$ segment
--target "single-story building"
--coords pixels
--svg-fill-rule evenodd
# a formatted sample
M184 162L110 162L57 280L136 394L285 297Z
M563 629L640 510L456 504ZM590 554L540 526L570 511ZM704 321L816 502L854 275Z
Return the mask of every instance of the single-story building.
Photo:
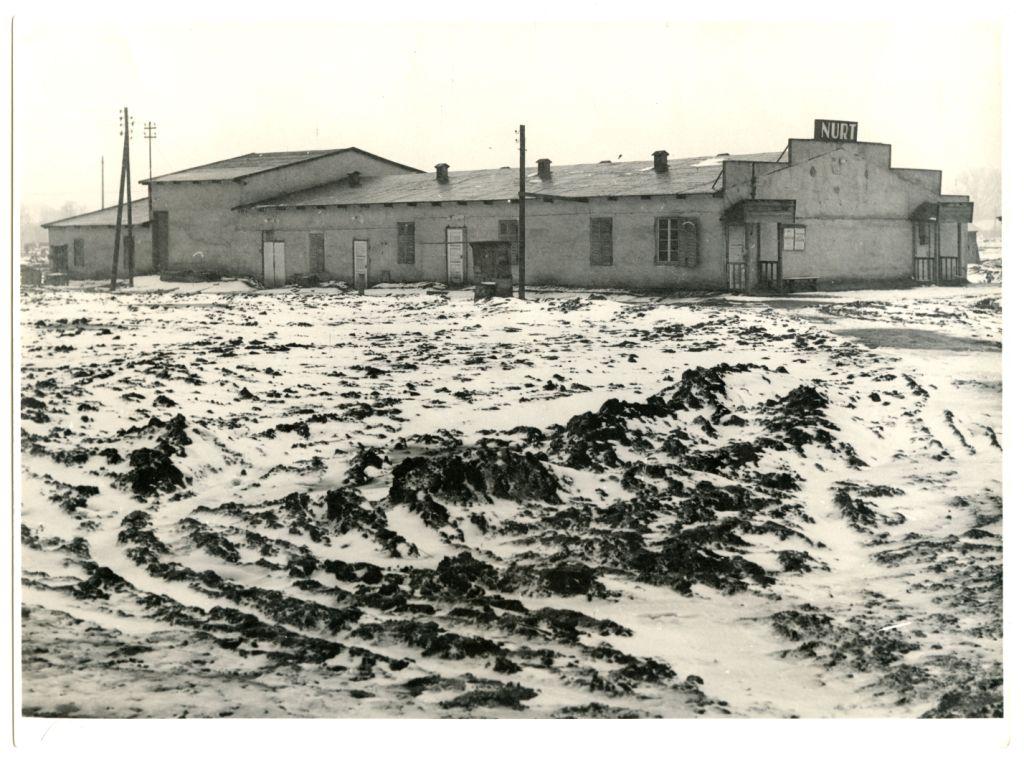
M51 272L64 273L71 279L109 279L111 275L116 227L117 207L114 206L43 224L48 233ZM143 198L132 202L132 228L135 250L135 273L141 275L155 272L152 258L148 198ZM120 248L118 278L128 277L127 240L127 209L124 209L122 224L122 244Z
M941 194L941 171L892 167L890 145L857 141L856 123L817 120L813 139L791 138L784 150L768 153L671 158L661 149L647 161L557 165L545 157L528 174L525 243L527 284L658 289L772 290L960 281L964 275L968 225L974 209L968 197ZM153 256L169 270L192 269L253 277L272 287L312 276L355 283L440 281L457 287L473 281L473 242L510 241L515 277L518 238L518 170L513 168L455 171L442 162L429 174L353 147L337 150L250 154L146 180L153 203Z

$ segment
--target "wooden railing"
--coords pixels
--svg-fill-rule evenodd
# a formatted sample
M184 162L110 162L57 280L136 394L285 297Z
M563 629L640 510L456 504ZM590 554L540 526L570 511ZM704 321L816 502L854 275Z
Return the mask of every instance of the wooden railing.
M914 280L921 282L933 283L952 282L961 278L959 257L939 257L937 261L932 257L914 257Z
M746 264L742 262L730 262L728 265L728 275L729 289L732 291L745 291L747 287L746 278Z
M758 261L758 286L769 286L773 287L777 285L778 271L778 261Z
M939 282L946 282L955 281L960 279L960 266L958 257L939 257Z
M914 257L914 281L930 283L934 282L935 264L934 258L930 257Z

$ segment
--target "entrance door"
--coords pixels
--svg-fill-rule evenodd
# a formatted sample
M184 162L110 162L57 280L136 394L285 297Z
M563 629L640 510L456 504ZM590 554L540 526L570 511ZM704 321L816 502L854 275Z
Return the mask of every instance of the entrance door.
M285 282L285 247L283 241L265 241L263 245L264 267L264 281L266 286L272 288L283 286Z
M746 227L740 223L727 226L727 252L728 286L731 291L746 291Z
M357 289L361 291L367 287L368 283L368 240L356 239L353 242L353 272L354 284Z
M935 238L934 223L928 222L917 222L913 223L914 231L914 279L923 282L934 282L936 278L935 267Z
M460 227L447 227L446 232L446 249L448 284L462 286L465 280L465 229Z
M153 264L156 270L160 271L166 268L169 255L169 213L165 211L154 211L152 222L152 246Z
M50 252L51 268L52 272L59 272L63 273L68 271L68 247L66 244L52 247Z

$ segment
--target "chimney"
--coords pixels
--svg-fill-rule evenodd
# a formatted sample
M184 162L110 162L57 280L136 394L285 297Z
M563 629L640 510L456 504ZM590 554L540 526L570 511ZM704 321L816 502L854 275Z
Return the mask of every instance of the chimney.
M348 174L348 182L350 187L356 187L360 185L360 171L353 171Z
M449 179L448 170L450 166L446 163L440 163L435 165L437 182L442 183L448 183Z
M546 158L537 159L537 174L541 180L551 180L551 160Z
M653 152L654 162L654 170L659 173L663 173L668 171L668 152L664 150L658 150Z

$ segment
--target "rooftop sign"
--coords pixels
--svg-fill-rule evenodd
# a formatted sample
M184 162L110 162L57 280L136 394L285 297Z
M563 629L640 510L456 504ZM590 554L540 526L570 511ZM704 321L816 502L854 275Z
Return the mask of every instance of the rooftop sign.
M834 120L816 119L814 127L814 139L819 140L837 142L857 142L858 122L851 122Z

